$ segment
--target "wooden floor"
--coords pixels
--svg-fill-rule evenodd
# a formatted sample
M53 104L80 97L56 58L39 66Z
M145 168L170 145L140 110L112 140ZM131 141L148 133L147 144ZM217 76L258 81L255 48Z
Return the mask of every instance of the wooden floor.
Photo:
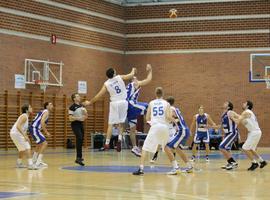
M68 200L75 199L86 200L100 199L104 200L121 199L144 199L148 200L175 199L198 199L202 200L207 199L245 199L249 200L260 199L270 200L270 165L252 172L246 170L250 164L241 153L234 152L239 159L239 168L234 171L225 171L219 168L225 163L219 152L212 152L209 163L206 163L203 158L195 163L195 172L191 174L180 174L176 176L168 176L164 171L168 171L170 166L164 154L162 154L154 166L149 169L156 173L147 173L143 176L138 177L130 174L137 166L139 159L126 150L120 153L112 151L106 152L95 152L90 150L84 153L84 157L87 165L86 167L77 167L74 163L74 152L62 149L48 150L43 159L50 165L47 169L42 169L35 171L30 171L26 169L16 169L14 165L16 158L16 151L0 151L0 198L7 199L19 198L21 200L32 199L45 200ZM259 151L268 161L270 157L270 149L260 149ZM102 172L108 170L110 172ZM130 172L122 172L126 170Z

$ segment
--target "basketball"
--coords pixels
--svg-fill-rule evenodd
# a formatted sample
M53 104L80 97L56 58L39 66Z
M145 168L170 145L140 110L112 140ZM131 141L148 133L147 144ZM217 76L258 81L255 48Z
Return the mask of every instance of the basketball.
M177 9L173 8L169 10L169 18L177 18Z

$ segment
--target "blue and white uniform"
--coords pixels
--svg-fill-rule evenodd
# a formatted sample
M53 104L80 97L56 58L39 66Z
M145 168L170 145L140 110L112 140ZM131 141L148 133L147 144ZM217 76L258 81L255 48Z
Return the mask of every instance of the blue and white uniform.
M179 109L172 106L171 105L171 109L175 112L176 116L176 117L179 121L175 127L176 129L176 133L172 136L171 136L167 145L168 147L173 148L177 148L182 141L188 137L189 137L190 133L190 131L182 115L180 110Z
M204 143L209 143L210 139L209 138L209 134L207 126L208 120L208 115L209 114L205 113L201 115L200 114L196 114L196 130L194 139L194 143L199 145L202 140Z
M222 149L231 150L232 145L234 141L238 138L238 132L237 125L234 121L230 119L229 114L232 111L228 111L223 114L221 119L222 121L223 130L225 134L225 136L223 140L220 144L219 148Z
M44 135L42 134L41 129L42 131L41 123L42 117L44 114L45 113L49 111L47 109L43 109L45 110L40 111L36 116L33 121L30 127L29 126L29 131L32 137L35 141L38 144L44 143L42 142L46 141L46 139ZM48 117L45 122L47 125L48 123Z
M138 102L139 93L141 88L142 87L140 87L136 89L134 82L130 83L126 86L127 91L128 111L127 117L130 127L136 126L137 122L137 117L141 115L145 115L148 107L148 104L143 102Z

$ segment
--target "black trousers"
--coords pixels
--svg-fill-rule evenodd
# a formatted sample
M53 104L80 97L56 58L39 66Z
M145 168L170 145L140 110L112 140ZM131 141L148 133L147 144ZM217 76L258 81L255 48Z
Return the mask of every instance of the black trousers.
M81 159L82 157L82 149L84 137L84 130L83 123L79 122L77 123L75 122L71 124L72 129L74 134L75 134L76 138L76 153L77 153L76 157L77 159Z

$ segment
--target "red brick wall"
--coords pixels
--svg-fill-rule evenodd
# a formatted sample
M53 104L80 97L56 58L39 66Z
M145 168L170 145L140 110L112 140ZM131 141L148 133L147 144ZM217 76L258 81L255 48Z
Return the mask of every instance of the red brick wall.
M169 15L169 10L173 8L178 9L178 17L188 17L207 16L211 16L234 15L240 15L263 14L269 14L270 9L269 0L259 0L257 1L253 1L249 2L245 1L240 2L218 2L212 3L184 4L168 5L150 6L146 6L126 7L125 13L126 19L135 19L156 18L167 18Z
M117 22L98 17L88 15L73 11L41 3L33 1L25 0L6 0L4 1L0 1L0 6L7 8L13 9L30 13L63 20L71 22L78 23L86 25L113 31L121 33L125 32L124 31L124 24L122 23ZM94 11L98 12L98 9ZM18 8L18 4L20 5ZM108 15L111 13L107 13Z
M142 79L146 76L145 67L147 63L151 63L153 67L153 81L149 86L145 86L142 90L141 100L146 101L150 101L154 96L154 88L161 85L164 89L166 95L173 95L176 99L176 105L180 107L188 124L191 124L192 117L197 111L198 106L202 103L205 107L205 112L209 113L216 123L220 123L221 109L223 102L229 100L233 102L235 106L235 111L241 112L241 103L248 99L254 102L254 109L263 132L263 137L259 146L269 146L270 137L269 133L270 129L269 121L270 115L270 106L268 106L270 99L270 91L265 89L265 83L249 83L248 77L249 65L249 56L250 52L244 53L212 53L190 54L153 55L129 55L125 57L125 66L138 66L138 78ZM241 127L241 135L244 140L246 137L246 131Z
M54 87L49 87L47 90L48 93L65 94L69 95L74 92L77 92L77 80L83 80L87 81L88 87L88 96L92 96L101 88L103 83L106 79L105 70L110 66L114 67L120 72L123 65L123 56L119 54L108 53L87 49L58 44L56 45L52 45L48 42L38 40L21 38L19 37L0 34L0 61L1 59L0 66L1 71L0 76L0 91L7 90L11 91L14 90L14 74L24 74L24 61L26 58L48 60L58 62L62 61L64 63L63 72L63 82L64 86L62 88ZM36 92L40 92L40 90L35 87L27 87Z
M179 22L179 21L152 23L143 23L127 24L126 26L128 34L151 33L157 33L161 32L165 33L176 32L190 32L213 31L236 30L247 30L262 29L266 29L270 26L270 22L269 18L262 18L260 19L242 19L220 20L212 20L190 21L183 21Z

